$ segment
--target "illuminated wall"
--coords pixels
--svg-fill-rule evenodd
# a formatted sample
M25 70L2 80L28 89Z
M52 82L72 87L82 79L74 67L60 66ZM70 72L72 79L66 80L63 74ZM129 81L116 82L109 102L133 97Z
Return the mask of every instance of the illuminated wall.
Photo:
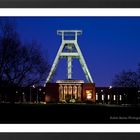
M95 102L95 85L91 83L54 83L56 84L52 83L48 83L50 84L46 84L46 93L47 97L53 98L53 101L55 98L55 101L68 101L72 99L74 99L76 101L85 101L89 100Z

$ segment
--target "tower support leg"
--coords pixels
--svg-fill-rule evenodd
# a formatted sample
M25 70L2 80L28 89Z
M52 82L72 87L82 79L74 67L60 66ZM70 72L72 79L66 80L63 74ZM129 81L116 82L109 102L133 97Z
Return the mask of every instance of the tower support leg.
M67 73L68 79L72 79L72 57L68 57L67 60Z

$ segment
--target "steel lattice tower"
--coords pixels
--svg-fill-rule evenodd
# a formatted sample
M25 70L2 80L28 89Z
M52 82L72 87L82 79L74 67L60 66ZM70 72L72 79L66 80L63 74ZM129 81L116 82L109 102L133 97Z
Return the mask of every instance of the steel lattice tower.
M57 34L62 36L62 41L59 49L55 58L49 74L46 80L46 83L50 82L51 79L56 69L58 63L60 59L65 58L67 58L67 77L68 79L72 79L72 60L75 58L79 59L81 65L84 72L86 78L88 82L93 83L93 80L87 66L81 51L78 44L78 40L77 39L78 35L82 35L82 31L80 30L57 30ZM73 37L73 39L66 39L66 37Z

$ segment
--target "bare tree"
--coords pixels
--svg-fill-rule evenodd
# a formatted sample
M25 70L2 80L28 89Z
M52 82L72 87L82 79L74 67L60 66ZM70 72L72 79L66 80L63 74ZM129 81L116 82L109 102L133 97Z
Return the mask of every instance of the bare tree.
M5 79L3 79L4 77L5 69L7 65L8 62L9 64L9 61L12 61L8 58L10 58L12 54L13 56L15 52L16 54L15 50L16 51L20 43L18 36L18 35L15 30L14 26L15 25L11 23L10 24L8 20L0 20L4 22L1 22L0 35L0 79L1 81Z
M123 70L122 72L116 75L115 76L115 77L112 83L114 85L112 86L121 87L139 87L139 81L138 74L135 72L129 71L125 71Z
M138 73L138 82L140 88L140 62L138 65L137 75Z
M12 86L16 85L17 86L29 86L33 84L38 84L38 85L43 83L49 71L49 65L47 59L44 58L39 48L42 47L37 43L33 42L26 44L28 43L24 43L24 44L21 42L19 34L16 31L15 25L6 22L2 27L1 29L0 40L0 77L1 83L4 82L2 83L6 82L6 85L10 85Z

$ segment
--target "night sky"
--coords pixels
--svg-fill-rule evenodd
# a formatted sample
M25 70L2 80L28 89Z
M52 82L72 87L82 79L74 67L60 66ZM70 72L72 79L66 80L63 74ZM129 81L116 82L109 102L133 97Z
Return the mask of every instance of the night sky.
M90 72L93 79L97 86L107 86L111 85L112 80L114 77L114 75L120 72L124 69L125 70L137 70L137 65L140 61L140 17L16 17L17 25L17 29L22 39L27 42L32 40L36 40L41 43L42 47L41 49L43 54L47 56L50 64L52 64L58 50L60 46L61 41L61 37L57 35L56 31L61 29L63 30L73 29L83 30L83 35L78 37L78 42ZM73 79L81 79L85 80L84 74L81 68L81 66L78 60L73 60ZM66 60L61 60L57 67L55 79L66 79Z

